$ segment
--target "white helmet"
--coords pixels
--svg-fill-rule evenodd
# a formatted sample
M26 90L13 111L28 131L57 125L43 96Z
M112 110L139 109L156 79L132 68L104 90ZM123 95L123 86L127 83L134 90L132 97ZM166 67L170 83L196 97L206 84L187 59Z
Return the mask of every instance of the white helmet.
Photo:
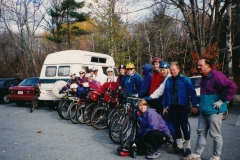
M76 88L79 86L75 83L71 84L70 87L71 89Z
M83 69L81 69L80 68L79 73L84 72L85 73L87 72Z
M85 76L86 78L91 77L92 77L92 74L91 73L87 73Z
M113 72L113 68L111 67L110 67L109 68L108 67L106 71L108 72L111 71Z
M89 83L87 82L82 83L83 85L83 87L89 87Z

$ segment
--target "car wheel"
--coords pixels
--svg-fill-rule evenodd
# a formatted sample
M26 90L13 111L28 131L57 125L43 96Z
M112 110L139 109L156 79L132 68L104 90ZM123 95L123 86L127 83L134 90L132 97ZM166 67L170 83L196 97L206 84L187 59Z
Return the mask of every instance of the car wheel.
M6 103L4 104L9 103L9 101L7 97L9 95L5 95L3 98L3 103Z
M25 102L26 101L16 101L15 104L16 102L17 106L24 106Z
M59 94L59 92L62 88L64 86L68 83L66 82L61 80L59 81L58 81L54 83L52 88L52 92L55 97L60 99L66 96L66 94Z

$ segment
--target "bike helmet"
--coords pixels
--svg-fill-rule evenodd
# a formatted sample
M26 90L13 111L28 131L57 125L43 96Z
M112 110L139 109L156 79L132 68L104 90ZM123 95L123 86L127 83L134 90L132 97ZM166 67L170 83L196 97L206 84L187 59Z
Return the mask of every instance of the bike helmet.
M131 152L130 149L130 147L118 147L117 149L118 153L122 156L129 156Z
M84 72L85 73L87 72L83 69L81 69L80 68L79 73Z
M119 69L126 69L126 66L125 65L121 65L120 64Z
M93 67L92 69L93 73L94 71L98 71L98 68Z
M79 86L75 83L71 84L70 87L71 89L76 88Z
M106 71L108 72L111 71L113 72L113 68L111 67L110 67L109 68L108 67Z
M162 62L161 58L157 57L156 57L152 59L152 63L153 65L156 61L157 62L161 63Z
M70 73L70 77L74 75L75 77L76 75L76 73Z
M87 73L85 76L86 78L91 77L92 77L92 74L91 73Z
M170 68L170 64L166 62L162 62L159 66L159 68Z
M129 63L126 65L126 69L136 68L135 67L135 65L133 63Z

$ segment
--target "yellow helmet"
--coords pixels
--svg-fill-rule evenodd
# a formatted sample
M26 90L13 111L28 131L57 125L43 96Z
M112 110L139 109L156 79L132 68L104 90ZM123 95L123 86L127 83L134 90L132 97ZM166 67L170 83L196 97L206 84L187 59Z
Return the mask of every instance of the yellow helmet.
M135 68L135 65L133 63L129 63L126 65L126 69Z

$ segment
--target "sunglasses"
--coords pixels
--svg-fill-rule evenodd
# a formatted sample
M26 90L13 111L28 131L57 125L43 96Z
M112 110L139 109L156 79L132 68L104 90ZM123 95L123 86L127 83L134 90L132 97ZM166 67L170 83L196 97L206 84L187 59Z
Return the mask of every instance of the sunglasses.
M84 74L84 72L80 72L82 73L78 73L80 74Z
M126 70L133 70L133 68L129 68Z

